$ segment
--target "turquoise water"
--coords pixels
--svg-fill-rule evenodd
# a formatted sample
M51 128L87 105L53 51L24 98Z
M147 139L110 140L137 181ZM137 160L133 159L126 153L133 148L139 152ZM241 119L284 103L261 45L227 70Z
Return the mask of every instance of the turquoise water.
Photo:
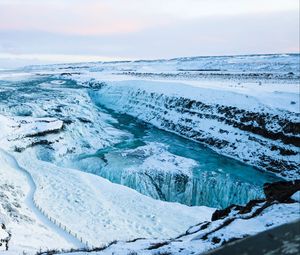
M117 122L110 122L114 127L130 134L130 140L127 136L119 143L113 146L98 150L95 154L87 155L83 155L77 160L82 163L80 168L106 178L113 182L122 184L132 188L144 194L158 199L192 205L202 205L223 208L231 204L244 204L252 199L265 197L262 190L263 183L279 180L274 175L264 172L233 159L219 155L210 149L200 144L181 137L175 134L163 131L126 114L119 114L100 105L99 110L107 113L117 120ZM161 171L161 167L157 164L157 169L153 166L150 168L143 167L157 152L150 155L142 152L148 144L163 146L162 153L166 152L185 159L192 159L197 165L190 167L191 175L185 175L184 171L177 174L172 171L174 169L181 169L180 165L176 166L177 161L171 166L169 170ZM91 167L87 167L89 160L95 160L95 158L100 159Z

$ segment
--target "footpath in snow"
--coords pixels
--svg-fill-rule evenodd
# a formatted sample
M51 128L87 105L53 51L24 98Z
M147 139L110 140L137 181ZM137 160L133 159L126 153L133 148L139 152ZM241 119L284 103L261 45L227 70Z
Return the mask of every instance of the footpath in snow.
M16 160L12 155L0 148L0 153L5 157L7 162L9 163L11 167L20 171L25 175L29 185L30 189L26 196L25 201L26 205L35 215L38 220L52 231L57 234L63 239L70 243L72 247L77 248L82 248L87 247L80 240L70 233L64 227L59 225L59 223L55 223L56 220L49 217L43 210L43 209L36 204L34 196L37 189L36 185L30 173L25 169L19 166L18 162Z

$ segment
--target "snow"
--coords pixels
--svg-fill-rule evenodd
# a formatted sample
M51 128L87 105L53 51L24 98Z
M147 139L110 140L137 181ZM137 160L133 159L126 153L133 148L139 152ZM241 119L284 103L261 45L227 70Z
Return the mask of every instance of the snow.
M281 75L292 72L295 77L299 76L299 54L269 54L265 55L255 55L233 56L223 56L187 57L171 59L149 60L127 61L98 62L90 63L66 64L42 66L35 66L27 67L26 70L34 70L46 69L46 67L53 70L54 67L67 71L78 70L82 71L88 69L93 72L103 72L114 73L133 72L148 73L146 72L159 73L178 73L180 69L185 70L205 70L201 73L228 73L241 74L256 73L260 74L265 73L275 75L276 80ZM221 70L214 72L209 71L210 69Z
M1 149L0 150L0 174L1 198L2 196L0 211L1 218L7 229L12 235L9 244L9 250L6 254L20 254L25 251L33 255L38 249L55 248L59 247L69 249L75 246L68 240L61 236L59 232L53 228L52 224L48 221L45 218L33 205L34 185L27 175L18 168L14 159Z
M59 130L62 129L63 125L63 121L52 118L39 118L38 120L33 118L26 118L26 120L23 119L25 118L15 118L13 119L17 121L16 122L21 119L22 123L21 127L16 130L13 135L18 137L19 138L21 137L19 136L27 137L34 136L38 136L46 132L54 132ZM26 121L25 123L23 122Z
M273 116L273 120L265 125L266 131L281 132L283 124L274 117L295 123L299 120L299 54L282 55L210 57L183 58L170 60L72 64L29 67L16 71L0 70L0 192L1 196L0 221L8 229L0 229L0 238L6 238L10 232L9 251L0 250L5 254L33 254L40 249L63 249L101 246L115 240L119 241L103 251L92 254L125 254L133 251L146 255L167 252L174 254L187 254L203 252L218 246L211 241L212 235L206 240L201 240L199 223L209 222L214 209L203 206L186 206L181 204L161 201L145 196L127 187L113 183L101 177L73 169L72 160L77 156L111 146L125 139L132 139L133 135L112 126L117 121L107 113L97 111L96 102L121 113L126 113L166 130L187 136L178 129L169 130L162 123L168 121L187 130L201 134L201 138L215 139L228 142L230 146L214 149L220 153L260 167L258 160L263 156L286 163L292 170L283 173L287 179L299 178L299 169L292 167L299 160L297 147L244 131L219 120L224 116L214 109L205 114L192 106L188 111L180 106L182 99L193 100L211 106L223 106ZM133 155L142 160L140 165L127 167L125 173L152 173L160 175L182 175L190 177L197 163L193 160L170 153L162 143L158 142L123 151L121 157L128 158ZM257 217L250 219L238 219L226 227L216 232L214 236L229 239L254 234L272 227L299 219L299 203L286 204L274 204ZM214 178L229 194L231 185L236 185L224 175L223 182ZM151 244L165 241L169 243L155 250L147 250ZM293 155L280 155L280 149L297 153ZM254 120L247 123L254 127L259 127L260 123ZM292 197L296 202L300 200L299 190ZM86 161L96 165L100 162L87 157ZM190 235L174 238L188 229ZM136 238L146 238L133 242L125 242ZM212 222L212 228L223 222ZM49 77L40 83L40 77ZM66 76L60 74L77 71ZM25 89L20 82L27 82ZM52 145L42 147L36 144ZM207 71L216 68L220 71Z
M115 240L128 240L140 237L157 237L162 236L171 237L181 232L194 223L209 219L214 209L203 207L190 207L179 204L163 202L144 196L137 192L123 186L112 183L100 177L70 169L57 167L49 163L36 160L33 156L28 153L24 153L16 158L22 167L29 170L38 186L37 187L36 202L53 218L65 225L72 231L89 242L89 245L95 246L99 246Z
M146 169L147 172L152 172L156 171L161 173L166 172L169 174L183 174L187 176L191 176L193 167L197 166L197 164L194 160L185 158L169 153L166 149L164 144L156 143L151 142L147 145L138 147L137 149L128 150L122 153L122 156L125 157L136 155L140 158L146 158L139 167L133 167L127 170L133 172L138 172Z
M298 151L296 146L284 143L277 139L272 140L266 137L238 128L234 123L239 124L243 118L247 118L248 113L252 114L252 123L241 123L246 125L258 126L259 117L264 118L265 124L260 124L259 128L266 129L266 133L281 133L283 126L282 122L288 122L297 123L299 111L298 85L293 86L294 92L283 92L279 93L275 91L265 92L259 90L248 94L235 92L225 89L195 87L185 84L166 81L162 82L141 80L133 80L129 81L116 81L106 82L106 86L97 91L93 92L92 97L95 102L121 113L129 114L162 129L170 131L188 138L198 137L200 141L204 139L208 140L212 138L226 145L220 148L207 143L211 148L220 153L243 161L263 169L267 168L267 162L261 162L260 158L264 156L271 161L282 161L284 171L280 172L276 169L272 170L283 178L292 179L299 175L299 170L296 163L299 157ZM282 155L279 149L274 151L273 147L294 151L293 155ZM230 111L231 107L235 107L232 113L223 112L224 107ZM299 137L297 134L290 133L283 135ZM242 110L248 111L243 114ZM292 100L295 104L291 105Z
M86 255L90 254L95 255L124 254L132 254L151 255L168 253L176 255L183 255L193 254L195 251L200 254L209 250L214 249L220 246L220 243L216 244L212 241L212 236L228 241L232 238L241 238L250 235L254 235L260 232L273 228L282 224L299 220L298 210L299 206L298 202L291 204L275 204L268 208L260 215L254 218L248 219L237 219L227 226L215 232L209 236L207 240L202 240L201 237L206 230L201 231L195 227L195 232L192 232L188 235L170 240L166 239L159 239L155 240L151 239L144 239L129 243L122 242L118 242L105 249L102 251L89 253L85 252L67 253L67 255L75 254ZM149 249L152 245L166 243L166 244L154 249ZM222 220L214 222L214 227L219 226Z
M6 80L15 81L30 77L31 75L32 77L32 73L28 72L17 72L14 70L9 71L7 70L0 70L0 79L2 80Z
M267 111L282 111L299 112L299 99L298 95L300 87L300 83L296 81L292 81L281 83L271 81L265 82L261 84L255 81L236 80L219 80L209 79L203 80L201 79L197 80L181 79L180 81L171 78L167 79L163 79L160 77L154 78L125 76L125 75L117 76L93 73L85 73L72 76L72 78L81 82L85 82L91 79L99 80L103 80L109 85L126 86L130 88L139 88L151 92L160 93L173 96L175 95L203 101L204 102L213 103L217 102L221 104L234 106L249 110L261 110L261 106ZM291 101L296 102L291 105Z
M3 138L7 136L7 135L11 130L11 126L15 125L15 122L11 119L2 115L0 115L0 132L1 136L0 137L0 141L4 139Z
M291 199L296 200L294 201L300 202L300 191L298 191L294 193L291 197Z
M114 240L128 240L141 237L171 237L183 231L190 226L200 221L209 220L214 209L206 207L190 207L175 203L171 203L155 200L123 186L114 184L102 178L76 170L58 167L50 163L41 161L36 158L34 150L28 148L24 153L10 155L1 149L0 154L1 170L13 172L13 175L9 174L5 176L14 180L13 187L22 185L23 198L18 200L22 207L24 206L27 214L37 222L28 228L27 223L15 224L8 221L7 225L12 234L9 252L21 253L24 249L29 252L37 251L40 247L44 249L59 248L78 248L79 243L71 236L57 226L60 224L90 247L102 245ZM9 118L1 116L1 129L3 136L0 146L7 145L6 137L11 137L15 123ZM32 127L31 131L27 128L20 129L27 134L47 130L42 121L42 128ZM34 235L29 239L27 235L28 230L38 234L38 238ZM40 125L40 122L29 117L30 124ZM50 222L44 215L56 220L56 225ZM48 129L53 130L52 119L49 123ZM40 228L45 229L44 234ZM25 120L24 126L28 125ZM27 247L23 245L28 242ZM34 242L31 238L35 238Z
M283 85L275 84L268 84L261 86L251 83L240 85L238 85L232 82L200 81L185 81L187 82L161 81L135 80L127 80L125 81L116 81L106 82L109 88L117 87L121 90L143 90L149 93L152 92L168 96L183 97L199 101L208 104L217 104L231 106L247 110L263 110L269 112L278 112L281 110L299 113L299 99L298 94L300 86L296 84L287 84ZM291 104L291 100L295 102L295 104Z
M282 204L274 205L266 209L261 216L246 220L244 219L239 219L235 221L229 226L218 232L218 236L226 236L227 241L228 240L235 237L241 237L247 235L253 235L260 232L264 231L272 227L278 226L284 223L291 222L295 221L295 220L299 219L298 208L299 210L299 203L294 203L292 204Z

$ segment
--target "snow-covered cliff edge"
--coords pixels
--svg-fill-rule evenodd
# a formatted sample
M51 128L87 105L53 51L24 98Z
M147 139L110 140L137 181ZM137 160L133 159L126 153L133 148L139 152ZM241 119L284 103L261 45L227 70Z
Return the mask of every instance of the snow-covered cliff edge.
M299 158L300 134L299 112L297 112L299 101L297 94L292 91L288 92L276 91L276 85L271 92L267 84L260 89L260 85L248 84L248 93L242 85L234 91L230 90L202 87L196 87L178 83L138 80L133 81L111 82L101 86L100 90L92 92L91 95L95 102L113 110L131 115L162 129L176 133L185 137L205 144L220 153L240 160L276 174L287 179L292 179L300 175L297 163ZM286 86L288 91L290 85L281 85Z

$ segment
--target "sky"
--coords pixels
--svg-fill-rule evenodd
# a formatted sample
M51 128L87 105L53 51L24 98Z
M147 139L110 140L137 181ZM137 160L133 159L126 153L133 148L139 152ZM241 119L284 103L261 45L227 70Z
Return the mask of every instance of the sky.
M0 0L0 68L30 64L69 62L123 60L169 58L185 56L250 54L265 53L280 53L299 52L299 0L294 0Z

